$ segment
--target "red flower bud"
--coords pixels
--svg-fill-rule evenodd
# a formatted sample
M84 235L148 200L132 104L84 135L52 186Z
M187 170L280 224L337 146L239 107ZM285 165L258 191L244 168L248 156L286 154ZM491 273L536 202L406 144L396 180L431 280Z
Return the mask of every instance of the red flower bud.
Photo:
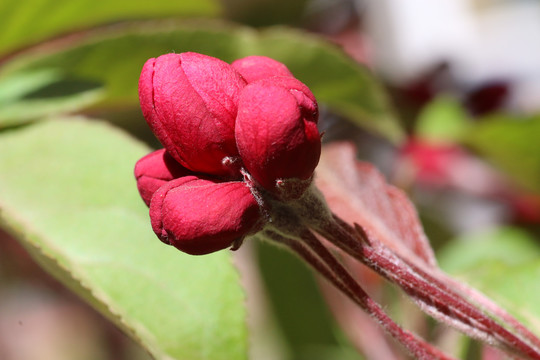
M157 189L169 181L179 177L190 175L193 173L181 165L164 149L160 149L145 156L136 163L134 171L138 189L141 196L146 205L149 206L152 196Z
M194 53L181 53L164 55L147 61L143 68L139 83L139 95L143 114L154 133L173 158L192 171L225 176L230 170L222 163L225 157L238 155L234 135L234 126L237 110L238 96L245 83L244 79L228 64L216 58Z
M202 255L230 247L233 243L254 232L260 230L262 217L258 204L247 186L242 182L217 182L192 176L186 176L169 182L156 191L152 199L150 207L150 214L153 230L162 241L170 244L182 251L194 255Z
M317 104L313 95L307 87L295 78L287 77L273 77L254 82L245 87L240 97L235 131L238 150L246 168L251 174L263 187L272 192L279 193L279 185L290 180L309 180L319 160L321 148L320 136L317 128L318 112Z
M273 59L263 56L249 56L235 61L230 65L237 70L248 83L275 76L281 76L294 77L293 75L284 64Z

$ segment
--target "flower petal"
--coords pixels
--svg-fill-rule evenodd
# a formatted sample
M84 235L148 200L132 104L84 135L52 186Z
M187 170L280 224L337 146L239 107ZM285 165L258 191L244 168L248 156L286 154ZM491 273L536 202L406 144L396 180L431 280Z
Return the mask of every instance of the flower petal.
M201 255L217 251L231 246L235 241L243 239L247 235L260 230L262 223L262 217L259 206L247 186L241 182L217 182L192 176L186 176L169 182L157 190L152 199L150 207L150 215L153 229L157 236L164 242L172 245L184 252L194 255Z
M237 110L238 96L245 83L244 79L228 64L216 58L196 53L181 53L164 55L147 61L143 68L139 83L139 93L142 111L153 132L171 155L179 162L192 171L218 175L230 174L230 170L222 163L225 157L238 155L234 139L234 126Z
M155 191L167 182L176 178L192 174L192 172L181 165L164 149L160 149L145 156L138 161L135 166L134 172L139 192L144 202L149 206L151 198Z
M321 146L320 136L317 128L318 112L317 104L313 95L307 87L296 79L287 77L273 77L249 84L242 92L239 103L239 110L236 123L236 138L238 150L248 172L266 189L273 192L278 192L276 186L278 180L294 179L305 180L310 179L317 164L320 156Z
M248 83L275 76L295 77L293 75L284 64L268 57L262 56L250 56L236 60L230 65L237 70Z

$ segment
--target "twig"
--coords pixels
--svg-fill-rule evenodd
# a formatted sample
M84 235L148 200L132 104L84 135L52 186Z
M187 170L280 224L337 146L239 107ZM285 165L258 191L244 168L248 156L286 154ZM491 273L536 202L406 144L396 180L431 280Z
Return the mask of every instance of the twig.
M540 360L540 351L525 340L508 330L481 311L478 307L470 303L455 289L451 289L448 284L429 274L416 264L399 256L375 239L371 238L360 228L355 229L335 216L337 221L333 223L327 223L327 228L317 229L320 233L334 244L404 290L408 294L415 299L425 311L457 328L470 336L499 347L508 352L520 355L530 359ZM522 336L528 338L535 335ZM540 340L536 339L535 344Z
M265 235L269 238L288 247L324 276L339 289L361 307L365 311L379 322L385 331L401 343L412 355L421 360L449 360L453 359L422 339L408 331L403 329L390 318L382 309L361 287L356 281L339 262L320 242L308 229L301 233L302 242L296 239L289 237L285 237L275 232L269 231L265 231Z

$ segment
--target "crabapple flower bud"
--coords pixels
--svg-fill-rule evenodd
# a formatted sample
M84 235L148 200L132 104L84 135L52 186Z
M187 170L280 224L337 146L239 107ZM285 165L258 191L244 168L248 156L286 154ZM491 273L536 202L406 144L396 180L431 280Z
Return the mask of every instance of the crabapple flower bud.
M239 94L245 83L241 75L228 64L218 59L200 54L187 52L179 54L169 54L148 60L143 68L139 82L139 95L143 115L156 136L173 158L190 170L215 175L226 175L231 171L223 163L224 158L238 155L233 134Z
M272 77L252 83L245 87L240 96L235 130L237 146L241 157L247 170L259 184L272 193L279 195L283 193L283 184L301 183L307 187L320 157L321 147L320 135L317 128L318 108L315 98L309 89L297 79L289 77Z
M172 245L184 252L194 255L200 255L214 252L229 247L249 234L260 230L262 223L262 216L258 204L247 186L242 182L217 182L192 176L186 176L169 182L157 190L152 198L150 208L150 216L153 230L162 241Z
M281 76L294 77L293 75L284 64L273 59L263 56L250 56L236 60L230 65L239 72L248 83L275 76Z
M152 196L157 189L169 181L179 177L190 175L193 173L181 165L164 149L160 149L145 156L138 161L135 166L134 172L139 192L146 205L149 206Z

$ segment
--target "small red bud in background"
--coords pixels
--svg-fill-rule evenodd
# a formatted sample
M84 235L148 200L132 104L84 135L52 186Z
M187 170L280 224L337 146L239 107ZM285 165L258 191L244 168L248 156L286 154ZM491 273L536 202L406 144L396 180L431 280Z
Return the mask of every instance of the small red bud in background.
M276 186L288 180L306 180L310 179L319 160L321 149L320 135L317 128L318 114L318 107L315 98L309 89L302 83L293 77L271 77L251 83L242 91L239 102L235 133L238 150L246 168L256 181L269 191L279 194L279 190Z
M184 252L194 255L201 255L227 248L251 233L258 231L262 226L262 216L257 203L247 186L242 182L217 182L192 176L186 176L171 181L158 189L153 196L150 207L150 216L153 230L162 241L174 246Z
M234 133L235 122L239 93L245 85L244 79L228 64L218 59L200 54L187 52L179 54L169 54L148 60L143 68L139 83L139 95L143 114L155 135L168 151L177 161L190 170L215 175L227 175L230 171L223 163L223 158L237 155Z

